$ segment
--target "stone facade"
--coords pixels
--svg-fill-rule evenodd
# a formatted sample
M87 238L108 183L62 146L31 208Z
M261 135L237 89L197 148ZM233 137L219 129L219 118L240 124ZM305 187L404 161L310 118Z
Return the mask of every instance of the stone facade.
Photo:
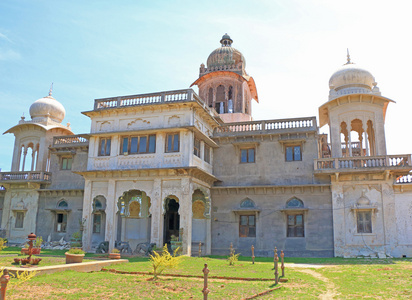
M246 72L246 64L243 55L231 46L233 41L227 34L221 38L221 47L212 52L205 65L201 65L198 79L192 85L199 86L199 97L190 89L148 94L96 99L92 110L82 113L91 119L91 128L88 134L73 135L69 127L61 124L65 113L64 108L50 94L34 103L30 109L31 121L22 120L8 131L16 136L11 172L2 172L0 182L1 234L16 244L23 241L31 231L50 240L70 240L74 232L82 232L83 249L93 251L100 242L108 241L111 250L117 241L128 242L133 250L140 243L152 242L160 247L175 237L182 241L183 254L196 253L200 242L204 254L227 255L231 243L238 254L249 255L253 244L256 256L272 256L275 245L289 256L329 257L334 256L412 256L412 178L408 173L412 168L411 155L387 155L384 125L387 106L393 101L382 96L373 76L368 72L352 64L348 54L348 62L331 76L329 98L319 109L319 125L329 125L330 135L320 134L316 117L309 117L275 120L252 121L251 102L258 99L255 81Z

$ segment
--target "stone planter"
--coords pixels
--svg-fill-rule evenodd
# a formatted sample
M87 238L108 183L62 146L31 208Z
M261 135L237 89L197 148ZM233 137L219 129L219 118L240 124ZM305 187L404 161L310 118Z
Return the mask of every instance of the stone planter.
M119 253L109 253L109 258L112 259L121 259L121 254Z
M79 263L81 263L82 262L85 255L86 254L71 254L67 252L65 253L66 259L66 264Z
M36 255L40 254L41 250L41 248L32 248L32 255Z

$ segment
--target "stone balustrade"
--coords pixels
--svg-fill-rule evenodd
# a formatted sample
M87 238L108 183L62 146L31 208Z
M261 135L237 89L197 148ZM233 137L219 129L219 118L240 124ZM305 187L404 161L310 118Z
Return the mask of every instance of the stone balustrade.
M89 142L88 139L82 136L78 135L69 135L67 136L59 136L53 137L53 146L72 146L81 145L88 145Z
M315 159L315 163L314 166L315 170L327 170L350 169L357 169L376 168L389 167L398 168L412 167L411 162L411 155L410 154L406 155L397 155L375 156L360 156L354 157L332 158L327 158Z
M156 104L161 104L175 102L197 102L202 106L214 116L218 115L216 111L212 108L209 108L201 98L191 89L185 89L183 90L178 90L155 93L134 95L125 96L99 99L95 99L94 110L108 109L125 107Z
M287 130L287 132L290 132L306 130L317 130L316 117L308 117L306 118L294 118L288 119L270 120L258 121L244 122L228 123L224 124L215 130L215 135L220 136L229 133L262 132L260 133L275 131L282 131Z
M412 175L410 174L402 176L401 176L396 179L396 184L399 184L412 183Z
M51 182L51 173L49 172L38 172L34 171L29 172L21 171L19 172L1 172L0 175L0 181L17 182L15 181L22 182L34 181L43 182Z

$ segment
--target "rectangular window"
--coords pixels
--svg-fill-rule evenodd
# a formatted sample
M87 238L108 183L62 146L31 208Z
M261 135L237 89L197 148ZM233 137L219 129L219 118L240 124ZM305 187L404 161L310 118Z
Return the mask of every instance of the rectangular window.
M94 214L93 217L93 233L100 233L101 231L101 214Z
M111 138L101 138L100 140L99 151L98 156L110 156Z
M64 157L62 158L62 162L61 169L64 170L71 170L72 166L72 164L73 158Z
M286 161L300 161L302 160L301 151L301 146L287 146L286 149Z
M67 220L67 214L65 213L57 213L56 231L59 232L66 232Z
M210 145L209 147L206 143L204 146L204 161L208 163L210 163Z
M289 215L287 216L288 220L287 227L287 237L304 237L304 229L303 214L298 214L296 215Z
M357 214L357 232L360 233L372 233L372 215L371 211L358 211Z
M256 237L256 228L255 215L242 215L240 216L239 225L239 237Z
M15 228L23 228L24 222L24 212L18 212L16 213Z
M122 140L121 151L121 155L124 155L126 153L134 154L151 153L155 153L156 144L156 135L145 135L143 136L137 136L123 137Z
M166 152L179 152L179 133L175 133L173 134L167 134L167 136L166 143L167 141L166 148Z
M194 141L194 155L200 158L201 156L200 148L200 144L201 144L199 139L195 138Z
M254 148L250 148L248 149L241 149L241 163L254 163L255 161L255 150Z

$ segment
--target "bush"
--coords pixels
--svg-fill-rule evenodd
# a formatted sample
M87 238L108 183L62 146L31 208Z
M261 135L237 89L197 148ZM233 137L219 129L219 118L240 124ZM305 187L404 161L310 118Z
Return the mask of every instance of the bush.
M1 251L6 248L5 244L7 243L7 239L0 238L0 251Z
M70 254L85 254L85 251L81 250L83 249L77 248L70 248L68 252Z
M120 253L120 250L116 248L115 248L110 252L113 253Z
M233 251L228 258L229 264L231 266L233 266L238 260L240 253L236 254L235 253L234 251Z
M37 236L35 243L35 247L40 248L42 244L43 240L42 236Z
M156 280L161 273L166 269L170 269L175 268L179 265L181 259L182 258L176 255L179 249L178 247L174 252L172 257L167 248L167 244L165 244L163 248L163 251L161 255L156 252L153 253L153 255L150 255L150 261L152 265L153 271L153 279Z

